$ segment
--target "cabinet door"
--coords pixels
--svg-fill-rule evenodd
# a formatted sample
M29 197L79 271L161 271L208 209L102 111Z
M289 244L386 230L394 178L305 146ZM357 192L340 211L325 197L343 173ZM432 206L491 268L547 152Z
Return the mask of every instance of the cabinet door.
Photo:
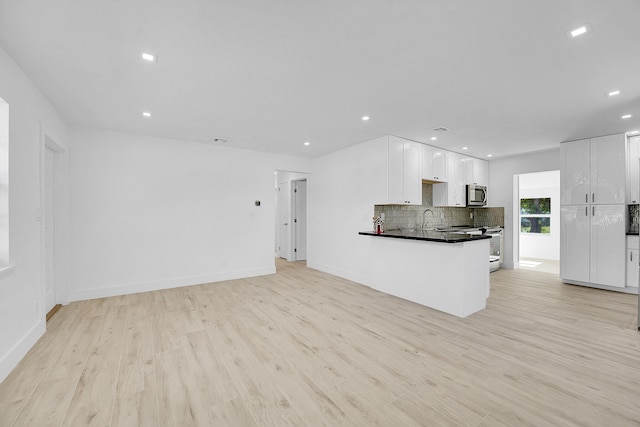
M560 258L560 275L562 279L572 280L584 282L589 282L590 272L590 218L591 212L589 212L590 207L586 205L578 206L561 206L560 231L561 235Z
M474 183L484 186L488 186L488 180L489 164L487 161L479 159L473 159L473 175Z
M420 144L411 142L404 143L403 158L403 196L406 203L418 205L422 205L422 184L420 163L421 159Z
M451 157L451 162L447 164L453 169L453 173L449 175L448 180L452 189L452 196L450 206L466 206L466 197L465 168L464 170L465 157L456 153L451 153L447 155Z
M627 249L626 266L626 287L638 287L639 281L639 262L638 258L640 251L636 249Z
M433 173L436 178L435 180L443 182L447 182L448 178L447 169L447 164L446 151L436 147L434 147L433 155L432 160Z
M589 203L591 169L590 162L590 144L588 139L586 140L575 141L560 144L561 166L561 204L566 205L575 205Z
M446 158L445 151L440 149L439 148L421 144L421 168L422 172L421 175L422 179L431 181L446 182Z
M626 197L625 187L626 183L626 157L625 134L618 134L601 137L591 139L591 192L589 202L599 204L620 204L625 203Z
M591 205L589 208L591 216L590 268L590 283L619 287L625 287L625 248L626 244L625 227L625 205Z
M626 190L627 196L627 204L640 204L640 172L640 136L635 137L629 138L627 145L627 186Z
M405 202L404 195L404 169L403 165L404 161L404 144L402 140L390 137L388 143L388 203L393 204L401 204Z

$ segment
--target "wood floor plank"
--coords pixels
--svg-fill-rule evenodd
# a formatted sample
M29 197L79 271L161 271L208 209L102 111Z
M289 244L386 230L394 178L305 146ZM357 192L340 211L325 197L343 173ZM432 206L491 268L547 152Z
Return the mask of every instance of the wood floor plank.
M637 296L562 284L557 275L523 270L502 270L491 274L491 292L486 309L462 319L305 267L304 263L277 261L278 274L74 303L61 308L48 324L48 331L0 386L0 425L29 426L67 425L154 426L422 425L505 426L614 426L640 425L640 406L636 402L640 389L640 342L635 320Z
M155 392L153 389L146 389L140 392L129 394L114 400L113 412L111 422L111 427L156 427L161 424L158 419L158 415Z

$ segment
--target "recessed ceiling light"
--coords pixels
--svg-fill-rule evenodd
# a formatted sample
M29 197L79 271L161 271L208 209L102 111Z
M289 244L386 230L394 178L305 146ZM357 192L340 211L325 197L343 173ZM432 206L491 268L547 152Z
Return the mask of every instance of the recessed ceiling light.
M493 155L492 154L488 154L487 157L492 157Z
M583 25L570 31L571 38L572 37L576 37L585 34L588 30L589 28L587 24Z
M310 144L310 142L306 141L304 143L305 146L309 146Z
M144 117L149 118L151 117L151 113L147 111L144 111L142 114Z
M623 119L628 119L632 117L632 114L626 114L620 117Z
M462 150L468 150L468 147L462 147Z
M146 61L151 62L157 62L157 56L154 54L146 52L142 52L141 54L141 58Z
M640 130L635 130L627 132L627 135L636 135L640 134Z
M619 90L613 90L615 91L608 92L607 95L608 96L610 97L618 95L621 93Z
M430 140L433 141L437 140L438 138L434 136L435 137L431 137Z
M362 117L363 122L364 121L366 121L370 120L370 117L365 115L365 116Z

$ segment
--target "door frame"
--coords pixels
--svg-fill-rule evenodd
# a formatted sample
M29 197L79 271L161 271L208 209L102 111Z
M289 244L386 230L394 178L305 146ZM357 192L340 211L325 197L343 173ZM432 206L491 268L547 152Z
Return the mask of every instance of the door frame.
M297 201L298 197L297 192L297 184L304 181L305 183L305 198L304 202L305 206L305 214L304 225L308 224L308 181L306 177L301 179L296 179L291 181L291 210L295 226L292 227L291 240L294 250L292 257L295 261L307 259L306 255L300 259L298 257L299 251L297 251L298 247L299 239L298 217L299 217L297 210ZM305 236L305 255L307 252L308 243L306 243L307 235L307 228L304 232Z
M40 222L40 248L41 260L40 264L41 296L39 315L45 316L47 313L42 312L45 306L44 296L45 292L46 259L45 238L45 223L43 219L45 202L45 162L46 148L50 148L54 153L53 200L53 205L54 253L54 277L55 303L65 305L69 304L68 288L69 230L68 151L66 146L60 142L64 140L41 123L40 128L40 138L38 148L40 160L40 204L36 211L36 220Z

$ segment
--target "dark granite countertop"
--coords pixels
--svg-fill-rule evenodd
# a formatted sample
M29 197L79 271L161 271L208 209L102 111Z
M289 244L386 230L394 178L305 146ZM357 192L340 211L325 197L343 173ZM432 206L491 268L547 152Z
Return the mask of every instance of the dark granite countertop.
M475 235L438 231L421 231L399 230L390 230L380 234L378 234L372 231L365 231L357 233L360 235L364 235L380 237L395 238L446 243L452 243L465 242L479 240L490 239L491 235Z
M637 236L640 234L637 232L628 232L630 231L626 232L626 235L629 236Z

